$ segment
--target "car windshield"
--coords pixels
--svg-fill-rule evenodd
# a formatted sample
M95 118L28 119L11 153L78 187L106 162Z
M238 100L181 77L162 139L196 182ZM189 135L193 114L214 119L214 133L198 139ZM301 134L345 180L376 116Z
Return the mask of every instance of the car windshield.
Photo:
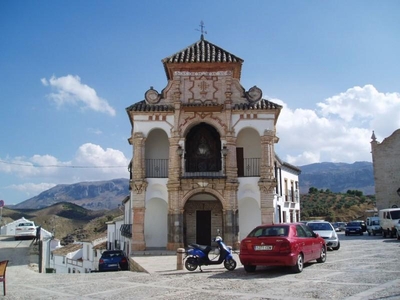
M123 256L123 253L119 251L113 251L111 252L104 252L102 255L103 258L105 258L118 257Z
M17 226L33 226L33 224L31 223L21 223Z
M319 223L315 222L315 223L312 222L307 224L313 231L332 231L332 228L330 224L328 223Z
M392 219L400 219L400 210L394 210L396 211L391 211L390 214Z
M288 232L289 230L288 226L272 226L270 227L259 227L254 229L248 236L249 237L256 237L275 236L288 236Z
M346 225L348 226L361 226L360 223L356 222L351 222Z

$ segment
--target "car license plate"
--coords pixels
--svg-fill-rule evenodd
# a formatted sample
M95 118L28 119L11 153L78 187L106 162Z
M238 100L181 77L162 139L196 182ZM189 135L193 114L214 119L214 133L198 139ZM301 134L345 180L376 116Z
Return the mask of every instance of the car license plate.
M253 248L257 251L261 251L265 250L263 251L268 250L272 250L273 247L270 245L263 245L261 246L256 246Z
M108 264L108 267L117 267L117 264Z

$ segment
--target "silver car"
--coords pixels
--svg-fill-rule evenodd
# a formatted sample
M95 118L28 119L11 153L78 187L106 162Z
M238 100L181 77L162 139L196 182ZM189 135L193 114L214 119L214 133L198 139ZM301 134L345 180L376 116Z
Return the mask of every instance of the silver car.
M340 241L335 229L332 225L332 224L326 221L311 221L306 224L308 225L311 229L325 240L327 247L333 250L339 250L340 246Z

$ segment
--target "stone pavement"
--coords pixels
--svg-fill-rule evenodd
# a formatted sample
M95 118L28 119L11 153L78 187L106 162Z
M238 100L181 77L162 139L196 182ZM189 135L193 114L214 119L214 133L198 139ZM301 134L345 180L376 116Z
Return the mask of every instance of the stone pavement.
M239 261L236 270L228 271L221 265L203 267L203 272L198 271L176 270L176 253L164 253L154 256L149 253L131 256L146 272L131 272L127 271L65 274L39 273L35 270L35 265L19 260L21 256L18 248L3 248L0 252L0 258L8 251L11 262L7 270L7 296L3 299L27 299L31 300L42 299L160 299L231 299L316 300L344 300L400 299L400 261L398 257L400 246L399 241L379 236L348 236L340 235L342 245L339 251L328 251L327 263L319 264L314 262L306 265L302 273L294 274L286 268L259 268L255 273L246 273ZM0 287L0 300L2 291Z

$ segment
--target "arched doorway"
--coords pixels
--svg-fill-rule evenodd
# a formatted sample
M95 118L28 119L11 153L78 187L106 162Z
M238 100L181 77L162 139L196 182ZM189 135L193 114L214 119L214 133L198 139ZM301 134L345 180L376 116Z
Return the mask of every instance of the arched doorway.
M195 243L203 245L211 245L212 239L217 233L219 229L223 234L223 222L222 205L220 201L211 194L203 193L195 195L188 200L185 205L184 222L184 240L185 246L192 243Z

